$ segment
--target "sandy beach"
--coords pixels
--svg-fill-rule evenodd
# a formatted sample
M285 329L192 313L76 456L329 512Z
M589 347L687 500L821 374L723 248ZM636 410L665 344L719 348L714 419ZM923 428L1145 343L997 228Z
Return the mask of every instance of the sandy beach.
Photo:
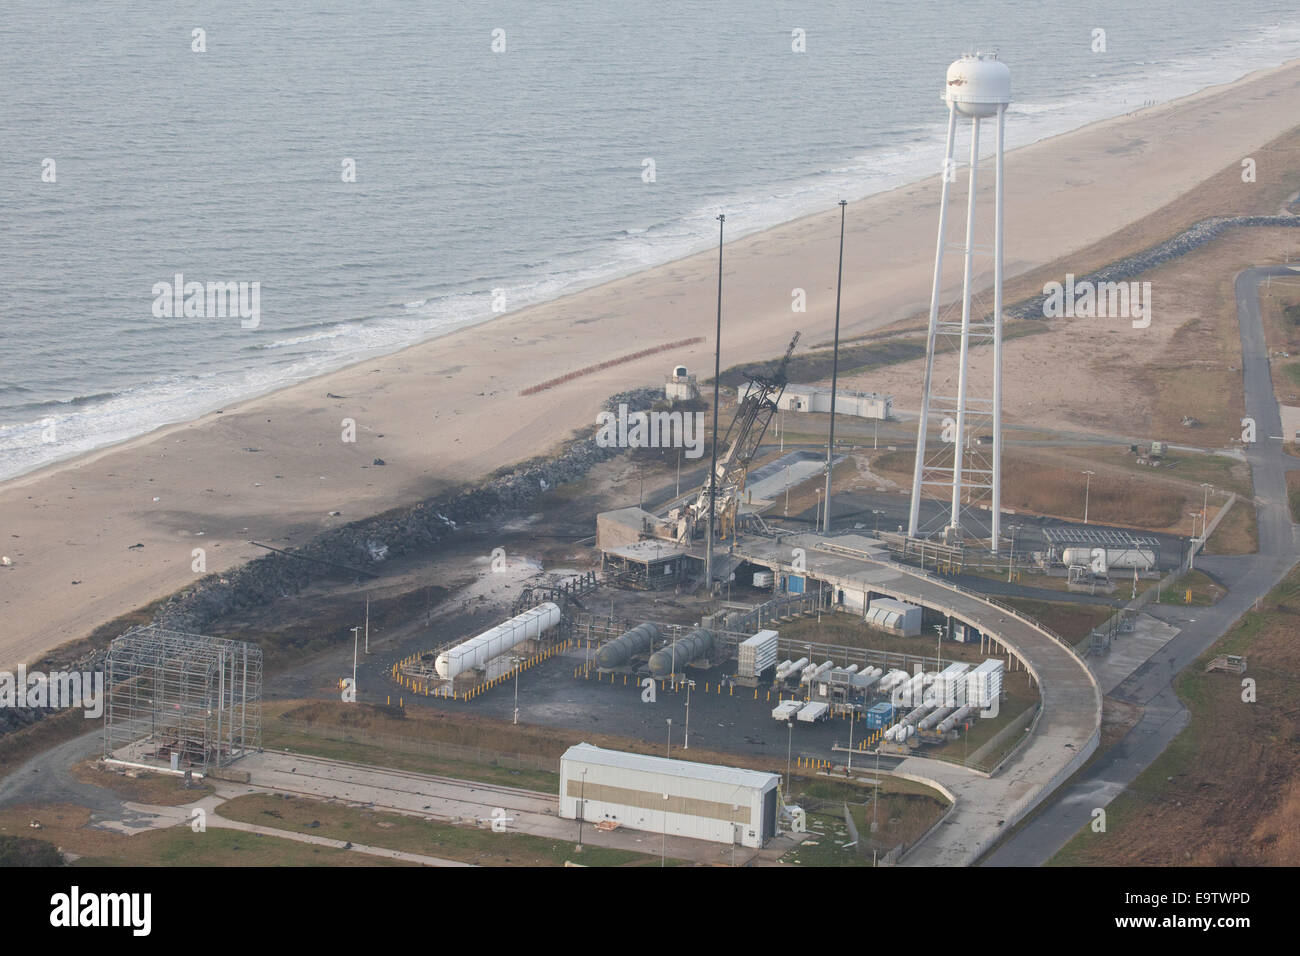
M13 566L0 568L0 669L9 669L196 579L194 550L202 548L207 572L219 571L261 553L249 539L279 546L299 544L321 529L403 505L550 449L577 428L592 427L601 400L632 385L657 383L678 362L702 373L712 365L717 250L706 252L411 347L128 442L37 471L0 486L3 545ZM1093 125L1008 153L1005 218L1008 279L1066 256L1148 215L1293 126L1300 61L1168 104ZM834 315L838 212L836 208L726 244L722 367L781 353L796 328L808 344L829 341ZM914 315L928 304L939 186L933 178L849 206L841 334L849 338ZM696 336L707 341L594 373L522 399L522 388L632 352ZM807 290L808 313L791 314L793 288ZM356 442L341 441L344 418L356 421Z

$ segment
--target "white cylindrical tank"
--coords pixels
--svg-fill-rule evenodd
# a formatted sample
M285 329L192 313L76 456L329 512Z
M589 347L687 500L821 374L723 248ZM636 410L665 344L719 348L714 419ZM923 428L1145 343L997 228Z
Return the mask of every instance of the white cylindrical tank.
M939 733L946 733L975 712L976 708L969 706L964 706L954 712L940 722L937 729Z
M559 624L561 617L560 609L556 604L547 602L522 613L479 635L449 649L435 659L435 669L441 678L451 679L468 670L480 667L523 641L533 639Z
M950 707L940 707L921 720L918 725L921 730L929 730L936 726L947 716L953 712L956 708Z
M976 53L965 55L951 64L947 72L944 98L962 115L970 117L989 117L997 115L999 105L1009 104L1011 97L1010 69L993 54Z

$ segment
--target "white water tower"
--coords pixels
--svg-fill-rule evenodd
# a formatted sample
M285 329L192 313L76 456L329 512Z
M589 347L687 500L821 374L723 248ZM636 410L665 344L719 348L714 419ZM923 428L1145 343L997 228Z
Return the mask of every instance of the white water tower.
M947 522L942 530L945 541L956 544L963 540L963 516L984 503L990 509L989 549L996 554L999 544L1002 435L1001 424L1004 120L1010 97L1010 70L993 54L966 54L949 66L944 96L949 112L935 266L929 317L922 409L918 427L908 534L918 538L940 529L921 527L921 497L940 498L947 504ZM972 314L975 259L989 257L988 243L977 241L976 216L981 121L995 119L991 308L982 314ZM963 238L951 244L962 253L961 300L941 308L950 188L959 180L954 155L959 122L969 130L969 160L967 164L966 224ZM970 348L984 344L993 345L992 381L975 382L970 363ZM949 379L942 390L956 394L936 394L936 350L956 367L956 383ZM934 438L932 425L939 426L941 442L927 449L927 438ZM991 444L980 441L984 428L991 430Z

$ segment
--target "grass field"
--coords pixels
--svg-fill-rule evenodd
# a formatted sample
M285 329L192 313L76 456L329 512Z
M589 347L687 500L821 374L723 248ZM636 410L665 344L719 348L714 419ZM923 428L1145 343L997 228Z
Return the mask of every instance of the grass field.
M71 768L72 775L78 780L108 790L124 800L158 806L178 806L194 802L214 792L214 788L208 783L196 782L189 788L183 787L183 778L174 775L133 771L129 774L125 772L99 767L97 759L80 763Z
M1074 641L1083 639L1096 627L1113 615L1123 601L1117 601L1115 608L1103 605L1043 601L1035 599L1015 597L1001 597L1000 600L1033 619L1040 622L1067 640Z
M587 845L581 854L574 853L574 843L510 831L500 833L487 829L441 823L407 815L369 810L288 795L250 794L225 802L218 811L225 818L270 827L486 866L563 866L566 860L592 866L660 865L659 856Z
M356 866L405 865L370 855L209 826L204 833L195 833L186 825L128 835L90 827L90 810L69 805L42 808L38 811L20 807L0 811L0 836L27 835L51 844L79 857L72 864L77 867L116 866L128 867L161 866L212 867L301 866ZM43 829L33 831L28 825L34 817L39 818Z
M1255 553L1258 549L1258 538L1256 512L1253 500L1249 496L1238 499L1227 514L1213 531L1201 553L1219 555L1235 555Z
M1162 589L1158 595L1158 603L1197 606L1209 606L1215 604L1227 594L1226 590L1209 576L1198 570L1192 570L1176 579L1170 587ZM1190 591L1190 600L1187 598Z
M875 778L852 781L822 778L807 781L794 795L794 803L806 803L816 808L807 817L810 837L782 857L782 863L806 866L872 866L872 848L883 853L901 844L911 844L926 832L949 808L948 800L934 790L914 782L881 774L879 778L879 806L873 806L877 791L873 784ZM859 833L860 847L845 846L851 839L842 810L846 803ZM873 811L879 828L875 834L870 833Z
M1294 637L1300 629L1300 568L1296 568L1263 600L1260 610L1247 613L1209 652L1182 673L1174 684L1191 717L1189 725L1154 763L1108 807L1105 833L1084 828L1050 861L1055 865L1089 865L1294 866L1300 863L1300 721L1294 705L1300 697L1300 647ZM1248 658L1247 675L1203 672L1206 661L1221 654L1240 654Z

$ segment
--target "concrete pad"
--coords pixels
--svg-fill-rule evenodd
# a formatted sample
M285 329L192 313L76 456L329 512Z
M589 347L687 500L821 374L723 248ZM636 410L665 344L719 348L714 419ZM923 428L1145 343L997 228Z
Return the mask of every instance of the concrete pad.
M1157 619L1146 613L1141 613L1136 618L1133 632L1116 636L1111 643L1110 650L1102 656L1090 656L1087 660L1088 665L1094 674L1103 695L1108 694L1179 633L1181 629Z

